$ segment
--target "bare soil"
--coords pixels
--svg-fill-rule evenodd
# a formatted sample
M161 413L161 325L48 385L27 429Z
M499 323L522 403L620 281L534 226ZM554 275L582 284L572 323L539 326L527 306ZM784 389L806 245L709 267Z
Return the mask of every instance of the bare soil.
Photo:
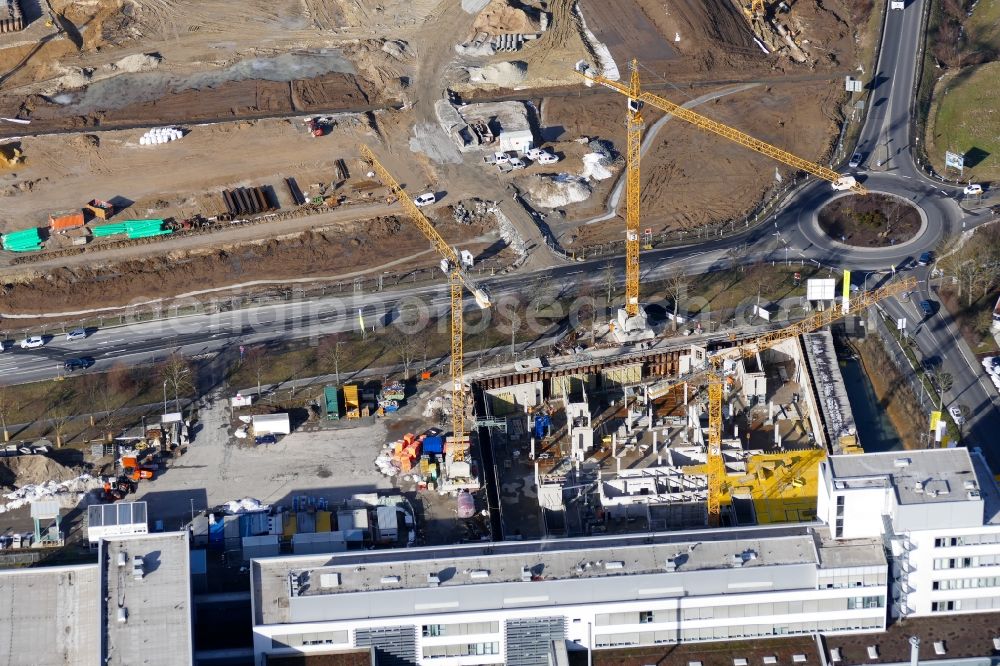
M835 199L819 211L818 218L821 229L830 237L851 245L863 247L884 247L907 241L919 231L921 222L919 214L916 209L897 198L879 194L870 194L865 196L849 195Z
M754 208L776 186L775 169L786 180L794 175L791 169L718 136L673 119L662 128L655 143L642 159L642 225L657 234L664 231L693 230L709 224L738 218ZM832 112L840 93L831 82L803 81L783 84L773 84L730 95L698 107L694 110L808 159L819 162L827 154L836 135L836 124ZM559 118L571 137L574 130L611 139L620 151L624 145L623 106L608 102L598 106L604 113L591 115L572 98L549 99L545 115ZM620 218L579 227L565 245L578 247L622 239L623 227ZM604 212L603 198L596 197L572 211L570 220L586 218ZM696 95L673 91L662 96L681 104ZM661 116L649 109L644 113L648 128ZM611 180L599 185L609 191Z
M279 239L267 239L204 249L198 252L179 252L93 266L81 265L52 270L45 274L4 285L0 297L0 311L23 313L43 313L119 305L254 280L306 277L341 273L356 269L371 268L370 259L380 253L389 258L427 252L427 241L413 225L396 217L381 217L361 223L349 223L338 227L306 232ZM483 227L444 222L438 225L439 230L448 240L460 241L481 234ZM434 264L437 258L428 254L408 264L423 266Z

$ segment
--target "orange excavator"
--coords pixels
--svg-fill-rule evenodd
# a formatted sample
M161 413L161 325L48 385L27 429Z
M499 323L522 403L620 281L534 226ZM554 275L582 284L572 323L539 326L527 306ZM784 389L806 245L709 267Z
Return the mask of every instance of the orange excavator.
M144 479L152 479L154 475L153 470L146 467L139 466L136 458L132 456L126 456L122 458L122 475L134 482Z

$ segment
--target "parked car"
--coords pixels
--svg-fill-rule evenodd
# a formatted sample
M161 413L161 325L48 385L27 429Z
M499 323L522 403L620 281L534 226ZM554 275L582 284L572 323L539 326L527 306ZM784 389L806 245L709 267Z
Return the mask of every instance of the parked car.
M509 162L510 156L506 152L498 151L494 153L495 162L498 164L503 164Z
M66 341L72 341L84 339L88 336L84 328L77 328L70 331L66 333Z
M29 349L38 348L44 346L45 341L42 336L28 336L19 342L19 346L23 349Z
M537 160L539 164L547 165L556 163L559 161L559 157L553 154L547 152L543 152Z
M981 362L985 370L990 374L1000 376L1000 357L988 356L983 358Z
M0 340L0 352L5 351L3 350L7 349L7 344L5 340Z
M918 261L918 265L923 266L928 266L932 262L933 258L932 252L928 251L920 254Z
M525 151L525 156L530 159L536 161L544 154L546 154L545 150L538 148L532 148Z
M951 406L948 411L952 419L956 425L960 426L965 423L965 418L962 413L961 409L957 406Z
M519 158L515 157L511 158L509 162L511 167L514 169L523 169L527 166L525 162Z
M970 184L965 187L963 191L966 196L980 196L983 192L983 187L979 184Z
M849 168L858 168L863 160L863 155L859 152L854 153L849 162Z
M435 194L429 192L417 196L414 200L415 205L421 207L428 206L436 202L437 198Z
M929 300L920 300L919 305L921 311L925 317L929 317L934 314L934 308L932 304Z
M71 372L78 370L88 369L94 363L93 359L85 357L81 357L79 358L73 358L67 359L64 363L64 370Z

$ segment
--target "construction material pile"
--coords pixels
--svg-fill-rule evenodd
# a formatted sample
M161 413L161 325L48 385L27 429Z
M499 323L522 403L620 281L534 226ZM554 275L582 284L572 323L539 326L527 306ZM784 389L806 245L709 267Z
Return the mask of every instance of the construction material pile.
M22 252L37 251L42 249L42 240L38 228L32 228L9 233L2 236L2 246L4 250L15 252Z
M179 129L171 127L155 128L148 131L140 137L139 141L140 145L157 145L180 139L184 136L184 132Z
M59 499L62 508L71 508L76 506L85 494L100 487L100 480L87 474L80 474L80 470L65 466L45 455L21 455L0 459L0 485L13 490L2 495L4 501L0 505L0 514L15 510L27 506L34 501L51 498Z
M222 506L223 511L228 515L235 515L243 513L249 513L269 510L270 506L254 498L247 497L239 500L232 500L225 503Z
M124 233L131 239L172 234L172 230L165 228L163 219L152 219L148 220L127 220L119 222L91 226L94 237L100 238Z
M397 381L382 387L379 397L378 404L385 412L393 412L398 410L401 402L405 399L405 387L403 383Z
M405 480L417 483L419 489L435 488L444 472L444 460L446 449L444 438L438 435L416 435L409 433L400 440L385 446L382 453L375 460L376 466L382 473L390 477L402 476Z
M588 199L591 194L591 189L586 180L570 174L563 173L550 176L534 175L525 180L524 188L527 194L536 206L551 209L559 208Z
M613 175L609 167L612 165L611 159L600 153L587 153L582 158L584 167L581 176L586 179L603 180L610 178Z

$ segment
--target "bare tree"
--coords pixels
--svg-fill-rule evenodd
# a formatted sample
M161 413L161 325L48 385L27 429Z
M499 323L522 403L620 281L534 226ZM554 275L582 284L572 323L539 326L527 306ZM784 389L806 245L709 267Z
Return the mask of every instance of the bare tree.
M672 330L676 331L678 327L679 306L682 299L686 297L689 284L688 278L679 272L666 278L663 282L663 288L668 298L672 301L673 309L673 315Z
M92 403L98 406L104 414L102 421L105 432L113 432L117 424L118 411L122 403L117 399L118 397L108 377L101 375L87 375L91 381L89 385L89 393Z
M932 377L939 394L938 406L938 410L942 409L944 400L944 394L952 389L954 383L954 379L951 373L945 371L939 366L933 370Z
M419 351L419 346L415 335L396 328L391 337L391 343L395 348L399 356L400 361L404 368L404 378L409 381L411 364Z
M335 373L338 386L341 380L340 373L340 364L343 359L345 342L340 333L324 336L320 341L318 352L320 363L323 368L328 370L332 368Z
M262 344L251 348L246 352L244 360L248 365L248 367L256 379L258 400L262 391L262 377L266 364L266 351Z
M6 386L0 385L0 423L3 429L3 441L8 442L10 438L7 426L7 417L17 411L19 407L19 402L16 395Z
M159 377L167 384L173 387L176 411L180 411L179 398L181 394L190 394L194 389L192 368L188 360L178 353L174 353L165 360L160 366Z

